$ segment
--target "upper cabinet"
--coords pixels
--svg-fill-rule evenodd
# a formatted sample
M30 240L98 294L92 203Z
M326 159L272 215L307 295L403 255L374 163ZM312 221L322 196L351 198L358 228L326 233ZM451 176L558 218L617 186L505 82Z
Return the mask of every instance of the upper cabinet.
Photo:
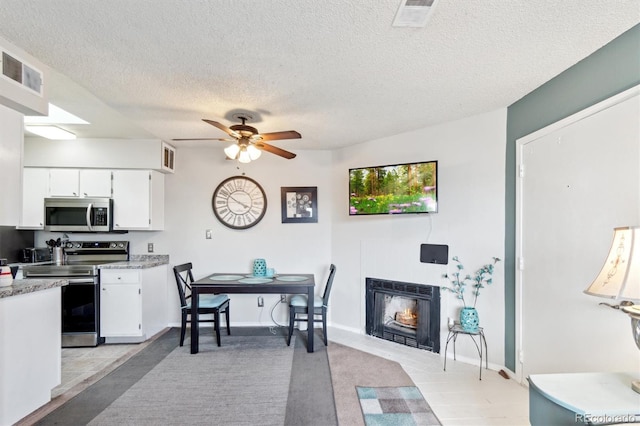
M134 170L113 170L113 197L114 209L113 218L114 230L164 230L164 175L156 171Z
M79 170L75 169L51 169L49 172L49 195L53 197L79 197Z
M149 170L63 169L32 168L28 167L23 170L23 183L22 214L18 228L25 229L44 229L44 199L48 197L98 197L113 198L114 210L113 222L114 230L164 230L164 175L160 172Z
M28 229L44 229L44 199L48 196L49 182L49 170L41 168L25 168L23 171L23 183L22 212L19 228Z
M50 169L49 174L49 197L104 197L111 198L112 192L111 171L102 169Z
M20 183L21 179L22 158L23 118L22 114L0 105L0 182L2 182L2 191L0 205L0 226L14 226L18 224L20 215L21 191Z
M110 198L112 195L112 171L100 169L82 169L79 173L79 181L80 197L103 197Z

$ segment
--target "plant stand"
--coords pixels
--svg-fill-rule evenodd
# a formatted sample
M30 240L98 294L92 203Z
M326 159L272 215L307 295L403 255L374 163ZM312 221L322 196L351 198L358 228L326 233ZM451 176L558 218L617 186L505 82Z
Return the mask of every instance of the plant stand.
M456 359L456 353L455 346L458 335L462 334L470 336L474 343L478 352L480 359L480 366L479 381L482 377L482 362L484 357L485 363L485 369L488 369L488 352L486 340L482 327L478 327L477 331L468 331L462 328L461 324L456 324L449 328L448 336L446 341L444 357L444 371L446 371L447 353L448 346L450 341L453 340L453 346L454 362ZM479 336L479 341L476 341L475 336ZM482 349L484 344L484 350Z

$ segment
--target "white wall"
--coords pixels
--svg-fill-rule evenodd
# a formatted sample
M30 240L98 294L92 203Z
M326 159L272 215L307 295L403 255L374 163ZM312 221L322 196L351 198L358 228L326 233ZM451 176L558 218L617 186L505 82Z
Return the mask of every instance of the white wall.
M333 324L362 333L365 328L365 277L374 277L434 285L442 285L448 282L441 276L453 267L419 263L420 243L448 244L450 257L458 255L470 274L494 257L504 258L504 191L506 128L506 108L492 112L350 147L335 152L332 168L332 227L332 260L338 267L332 292L331 308ZM438 169L439 213L430 215L348 217L348 168L437 159ZM504 363L504 290L503 269L499 262L492 286L485 289L477 304L481 323L487 336L490 363L500 365ZM460 304L450 293L443 293L441 340L446 339L447 316L457 317ZM477 353L471 343L460 339L457 349L458 357L477 360Z
M41 138L26 137L24 144L24 167L31 167L102 168L111 169L147 169L162 170L162 141L158 139L114 139L108 138L98 139L52 140Z

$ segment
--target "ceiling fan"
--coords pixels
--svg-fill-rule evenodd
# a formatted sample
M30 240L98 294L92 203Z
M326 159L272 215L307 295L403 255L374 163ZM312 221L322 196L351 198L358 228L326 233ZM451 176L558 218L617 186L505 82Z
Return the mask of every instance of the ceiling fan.
M267 133L259 133L256 128L246 124L245 122L254 118L247 114L244 114L235 116L243 123L228 127L218 122L206 119L201 119L205 122L223 131L234 139L222 138L205 138L173 139L174 141L201 140L235 141L236 142L223 150L229 159L238 159L239 162L246 163L255 160L261 155L261 151L266 151L287 159L292 159L296 157L296 154L290 152L264 142L266 141L290 139L297 139L301 138L301 134L293 130Z

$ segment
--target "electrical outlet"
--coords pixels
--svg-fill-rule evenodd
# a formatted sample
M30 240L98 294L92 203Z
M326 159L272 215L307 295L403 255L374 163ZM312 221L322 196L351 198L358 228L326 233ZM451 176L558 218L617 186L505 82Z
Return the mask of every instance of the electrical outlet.
M153 253L154 251L154 244L152 243L148 243L148 251L149 253Z
M287 298L285 294L281 294L280 296L280 300L282 303L286 303L287 302Z
M212 237L212 233L211 229L207 229L205 233L205 238L207 239L211 239Z
M264 300L262 296L258 296L257 301L258 307L263 307L264 305Z

